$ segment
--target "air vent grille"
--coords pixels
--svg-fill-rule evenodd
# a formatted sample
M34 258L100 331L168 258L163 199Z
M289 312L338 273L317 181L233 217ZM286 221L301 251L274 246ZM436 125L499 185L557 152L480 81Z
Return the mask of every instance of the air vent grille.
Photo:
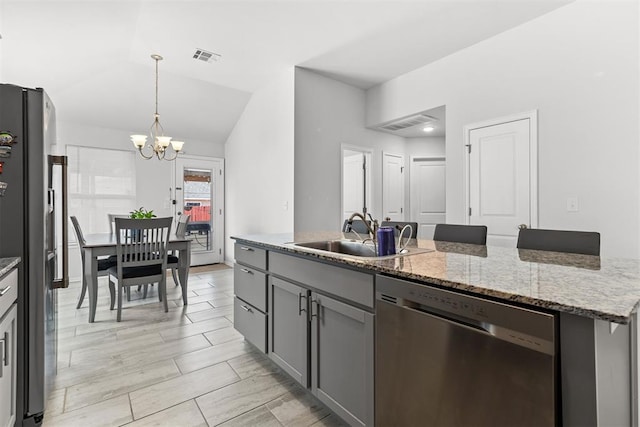
M209 63L218 61L221 57L221 56L222 55L200 49L196 49L196 50L193 56L193 59L200 60Z
M378 297L382 300L393 304L397 304L397 298L395 297L380 293Z
M404 129L415 126L438 121L438 119L434 117L424 114L418 114L407 117L388 123L379 126L380 129L391 131L396 131Z

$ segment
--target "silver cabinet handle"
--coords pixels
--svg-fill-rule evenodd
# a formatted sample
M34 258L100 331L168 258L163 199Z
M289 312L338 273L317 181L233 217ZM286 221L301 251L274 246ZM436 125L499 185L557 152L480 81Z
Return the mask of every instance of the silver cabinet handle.
M6 294L11 288L11 286L8 286L4 288L5 289L0 290L0 296L2 296Z
M7 345L5 341L6 338L2 340L0 340L0 354L2 357L2 361L0 361L0 378L4 377L3 376L3 370L5 365L4 361L6 357L6 347Z
M241 246L240 249L244 251L254 251L254 249L249 247Z
M312 299L311 302L311 308L310 319L312 319L314 317L318 317L319 310L320 308L320 304L318 300L316 299ZM316 312L314 315L313 310L313 306L314 302L316 306Z
M305 307L307 298L305 295L304 297L302 292L299 292L298 297L298 306L299 316L302 315L303 312L307 312L307 309L302 307L302 299L305 299Z
M10 340L9 333L5 331L3 343L4 341L4 366L9 366L10 361L9 358L11 353L10 348L9 346L11 341Z
M252 309L244 305L241 305L241 308L250 313L253 313L253 311L251 310Z
M241 271L248 274L254 274L253 271L250 270L245 268L241 268Z

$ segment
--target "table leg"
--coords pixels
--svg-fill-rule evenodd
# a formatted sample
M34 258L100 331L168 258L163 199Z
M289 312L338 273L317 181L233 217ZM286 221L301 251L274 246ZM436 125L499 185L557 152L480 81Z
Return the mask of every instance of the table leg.
M95 319L96 309L97 304L98 268L97 256L94 256L91 248L85 248L85 258L84 256L85 264L85 279L88 288L89 306L89 322L93 323Z
M183 302L185 306L188 304L187 291L188 293L188 276L189 272L191 249L190 251L191 242L187 241L186 248L179 249L179 259L178 274L182 292Z

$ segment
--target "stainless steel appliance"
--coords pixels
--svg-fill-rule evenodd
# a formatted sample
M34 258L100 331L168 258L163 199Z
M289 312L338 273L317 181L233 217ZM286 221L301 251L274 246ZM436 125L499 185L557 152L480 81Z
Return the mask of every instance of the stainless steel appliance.
M55 108L43 89L32 89L3 84L0 87L0 180L0 187L6 187L0 199L0 257L20 256L22 260L18 267L18 311L17 418L16 425L39 425L42 421L49 386L56 371L56 351L57 347L56 328L56 288L68 286L66 187L66 156L51 156L51 147L55 142ZM58 246L62 253L58 258Z
M558 424L556 368L556 318L552 315L406 281L379 276L376 282L376 426L552 426Z

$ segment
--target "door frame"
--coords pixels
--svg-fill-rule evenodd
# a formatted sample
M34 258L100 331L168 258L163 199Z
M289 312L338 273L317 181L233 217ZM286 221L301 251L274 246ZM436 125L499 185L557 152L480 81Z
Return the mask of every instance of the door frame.
M225 263L225 248L224 244L225 226L225 186L225 158L190 155L180 155L177 160L193 160L214 162L218 164L220 172L219 176L215 180L214 197L218 212L214 214L213 226L214 224L213 242L220 252L216 255L217 263ZM172 214L176 219L178 207L176 203L177 199L176 187L177 169L177 163L174 162L171 172L172 179L171 183L172 187L170 188L173 212ZM214 230L220 230L218 233ZM193 254L191 258L193 261Z
M466 125L463 126L464 138L463 151L464 149L465 169L464 183L465 189L465 203L464 210L465 224L470 224L470 219L469 211L470 207L470 154L468 148L470 145L470 132L477 129L528 119L529 123L529 204L530 223L529 227L534 228L538 228L538 114L537 109L528 111L486 120Z
M344 159L344 151L354 151L363 153L367 162L365 171L366 183L365 195L366 199L367 211L371 214L373 203L372 196L373 181L372 183L373 175L372 170L374 153L372 148L344 143L341 144L339 163L340 165L340 208L338 229L341 229L344 221Z

